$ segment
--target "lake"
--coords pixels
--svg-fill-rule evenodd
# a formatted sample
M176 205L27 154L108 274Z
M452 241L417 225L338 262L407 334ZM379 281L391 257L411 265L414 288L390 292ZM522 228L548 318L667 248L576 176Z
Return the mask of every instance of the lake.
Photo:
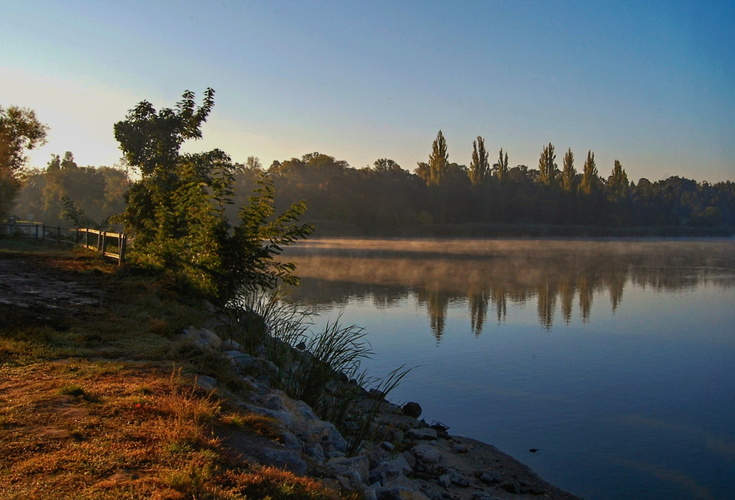
M450 426L450 433L486 441L521 460L550 482L588 499L735 498L735 239L701 240L604 240L548 239L424 241L414 240L315 240L290 248L287 257L297 263L302 284L289 299L319 312L318 322L333 320L364 327L375 354L365 365L370 373L381 377L400 365L414 368L388 398L397 403L417 400L423 408L422 418Z

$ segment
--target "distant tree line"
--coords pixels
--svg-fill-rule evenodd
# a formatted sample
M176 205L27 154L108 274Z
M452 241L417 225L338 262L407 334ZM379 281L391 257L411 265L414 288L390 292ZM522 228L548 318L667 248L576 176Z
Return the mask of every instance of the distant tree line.
M275 208L285 212L294 202L305 201L308 208L307 216L323 234L399 234L407 228L422 229L455 225L533 225L619 227L679 226L733 229L735 225L735 183L728 181L711 184L675 176L653 182L644 178L632 183L620 161L616 160L607 176L600 174L593 151L587 151L580 168L571 148L563 153L559 167L555 146L550 143L542 147L537 168L520 165L510 168L508 151L500 149L492 161L481 136L473 142L470 166L450 162L446 140L440 131L433 142L428 161L419 163L412 173L390 159L380 157L371 167L353 168L346 162L325 154L313 153L283 161L275 161L266 169L254 156L233 166L234 203L225 209L230 220L237 220L237 207L247 204L259 178L265 174L272 180L278 195ZM123 195L129 188L130 181L124 169L105 167L78 167L71 152L53 157L45 169L26 172L13 214L23 218L32 218L54 224L64 222L64 196L68 197L95 220L102 220L125 209Z
M111 216L121 213L125 208L124 194L128 189L130 183L127 173L123 168L105 167L77 166L72 152L67 151L63 157L53 154L45 169L35 169L24 172L22 176L23 187L20 191L13 212L17 218L44 222L49 225L69 225L68 205L64 200L72 200L75 206L82 212L89 215L92 226L101 224Z
M616 159L607 178L600 174L592 151L587 152L582 167L578 170L571 148L563 154L561 168L557 163L555 147L550 143L542 148L536 170L521 164L510 169L507 151L500 149L497 158L491 162L482 137L473 142L472 159L469 167L450 162L445 138L440 130L435 139L427 162L420 162L412 174L391 159L377 159L371 167L356 169L326 154L313 153L281 162L276 161L268 169L284 206L297 200L304 200L309 208L308 216L320 227L333 232L356 231L367 233L379 233L409 227L440 225L524 224L617 227L648 226L689 226L734 228L735 224L735 183L730 181L711 184L674 176L655 182L642 178L636 183L630 181L621 163ZM247 164L238 166L237 180L245 189L263 168L256 159L250 158Z

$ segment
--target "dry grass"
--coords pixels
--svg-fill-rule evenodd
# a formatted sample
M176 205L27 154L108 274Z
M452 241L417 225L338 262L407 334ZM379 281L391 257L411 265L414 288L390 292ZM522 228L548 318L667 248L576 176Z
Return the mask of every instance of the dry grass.
M231 409L220 396L195 388L193 373L205 373L209 359L187 350L175 349L174 332L203 319L202 309L187 301L170 281L152 276L132 276L87 255L54 253L47 255L22 255L52 274L67 273L73 279L104 291L99 307L67 311L42 324L27 323L18 311L0 327L0 496L4 499L235 499L242 498L303 499L341 498L339 494L308 478L246 462L225 448L217 436L220 429L233 429L275 440L281 435L276 421ZM0 252L0 259L7 258L8 252ZM227 374L217 373L222 381Z
M274 421L257 415L230 412L222 414L219 401L211 394L192 388L192 380L157 367L85 360L60 360L15 367L6 364L0 367L0 430L3 438L0 447L0 488L3 498L44 499L71 498L262 498L261 493L277 498L339 498L338 494L325 489L320 483L275 469L238 462L230 457L216 436L218 427L226 425L274 438L278 432Z

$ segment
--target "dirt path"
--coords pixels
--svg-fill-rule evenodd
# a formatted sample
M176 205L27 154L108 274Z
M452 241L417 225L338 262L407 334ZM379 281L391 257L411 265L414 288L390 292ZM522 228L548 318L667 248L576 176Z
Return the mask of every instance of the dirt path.
M0 327L9 327L22 321L25 324L50 324L63 323L77 309L100 304L102 293L100 286L102 274L73 272L75 265L75 259L46 256L21 256L12 254L0 256Z

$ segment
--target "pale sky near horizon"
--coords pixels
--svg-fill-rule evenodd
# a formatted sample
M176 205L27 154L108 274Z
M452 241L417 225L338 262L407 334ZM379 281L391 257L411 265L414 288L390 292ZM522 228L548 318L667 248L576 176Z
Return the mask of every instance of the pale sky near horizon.
M236 162L257 156L265 166L319 150L360 169L386 156L412 172L418 161L426 161L439 128L447 138L450 160L468 166L474 138L483 136L493 162L502 146L508 153L511 167L521 163L536 169L543 144L554 143L561 166L563 153L571 146L580 171L588 149L595 152L599 173L606 178L618 158L632 181L644 177L653 181L676 175L703 181L735 180L735 2L727 1L351 1L102 1L0 0L0 105L31 107L50 128L48 144L31 155L31 166L45 166L51 155L72 151L79 165L113 165L120 157L112 126L141 100L148 100L157 108L174 106L185 89L196 91L198 102L207 86L216 89L215 108L204 128L204 139L186 147L191 150L224 149Z

